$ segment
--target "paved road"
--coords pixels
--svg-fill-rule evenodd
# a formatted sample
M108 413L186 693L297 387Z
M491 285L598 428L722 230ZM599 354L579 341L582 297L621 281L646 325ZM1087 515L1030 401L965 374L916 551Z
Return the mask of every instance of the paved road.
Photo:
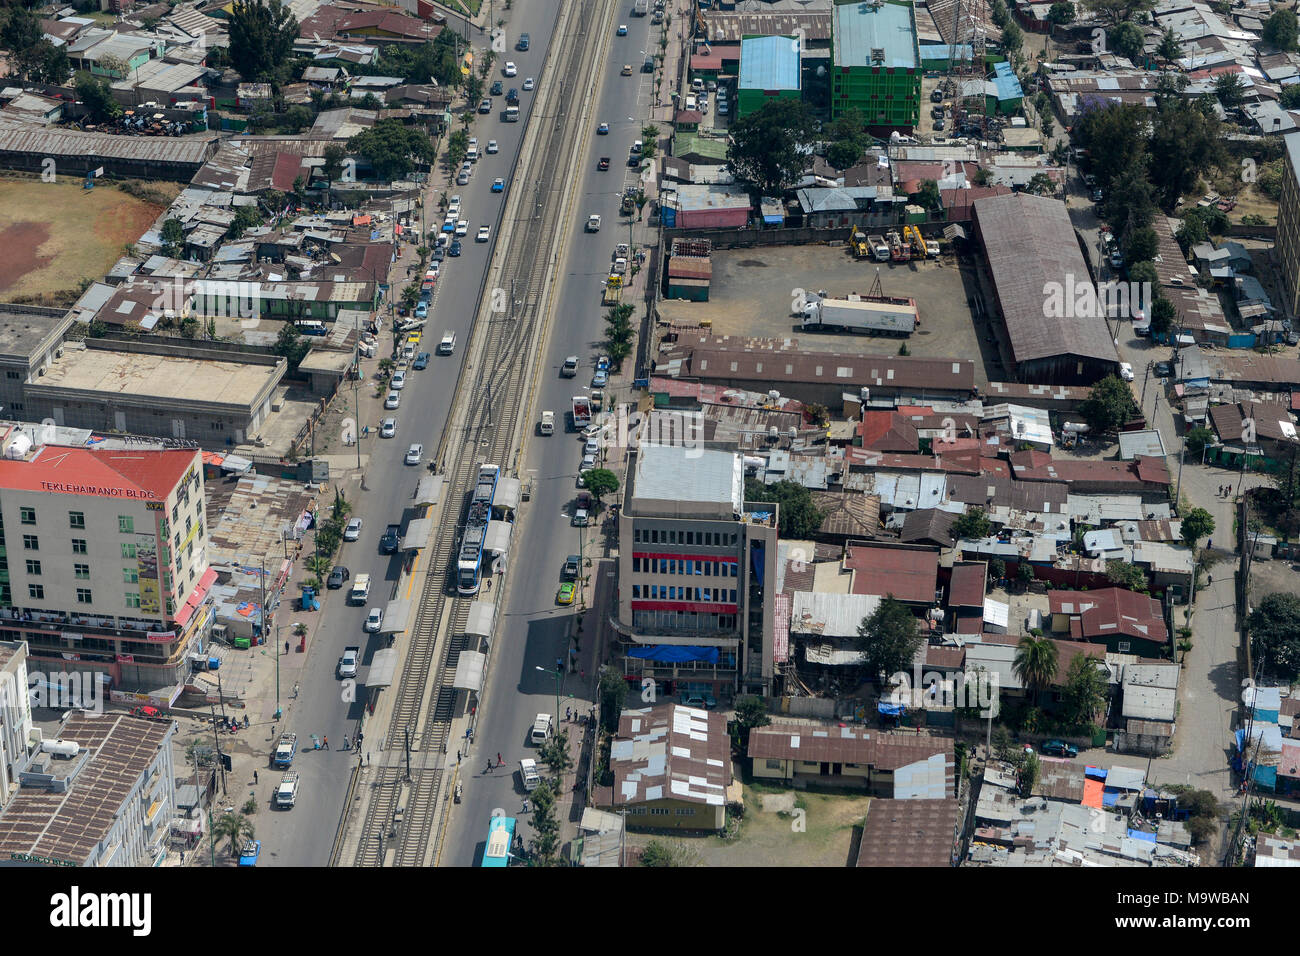
M466 757L464 801L453 813L440 859L443 865L474 866L481 857L487 821L493 809L500 807L517 816L524 793L513 768L521 757L536 754L524 741L536 713L556 710L556 679L535 668L555 669L556 657L564 657L572 610L554 605L563 558L578 551L578 530L569 525L582 449L576 435L558 429L553 438L532 437L527 467L535 472L533 499L524 512L524 525L515 537L509 596L498 626L491 673L471 755ZM596 120L610 123L609 136L591 136L578 187L579 193L548 343L536 391L538 409L552 409L561 422L573 396L588 386L603 333L602 284L615 244L628 241L626 221L618 218L618 205L625 179L635 175L624 165L649 109L653 88L649 74L619 75L624 62L638 69L650 35L659 36L647 18L629 18L622 8L617 20L630 28L627 37L613 37L596 106ZM590 701L593 678L585 657L586 676L576 673L564 677L559 710L573 705L573 697ZM578 354L584 363L577 379L560 379L559 370L565 356ZM583 223L592 212L602 215L603 230L595 234L583 233ZM485 756L503 755L506 767L485 774ZM584 552L591 556L597 532L589 528ZM596 168L599 156L611 157L611 168L603 173ZM522 819L518 831L527 842L532 832Z
M354 481L344 486L365 526L360 541L343 545L339 559L355 575L368 571L374 582L368 607L384 607L398 583L402 559L378 554L378 540L388 521L409 521L414 513L406 507L425 468L403 465L403 456L412 441L424 444L426 457L435 455L447 418L463 353L478 306L481 288L500 229L499 221L506 196L489 191L494 178L502 176L513 189L511 178L535 93L522 93L523 78L539 75L559 7L557 2L517 4L507 26L511 50L497 59L496 77L507 59L517 64L518 76L503 83L520 88L522 121L511 125L500 121L505 97L493 97L497 112L477 117L470 135L477 136L481 153L491 138L499 141L500 153L481 157L468 187L447 186L448 193L462 195L463 216L472 225L463 242L463 256L443 260L442 278L421 347L431 352L446 328L458 332L457 355L432 358L427 371L410 372L398 411L381 413L397 417L397 438L381 441L373 436L381 414L375 402L367 413L364 396L372 389L363 383L361 424L372 426L371 437L362 440L362 456L368 456L363 493ZM362 644L365 664L386 640L363 632L362 625L368 608L345 605L343 591L327 592L300 682L300 698L289 703L281 730L297 731L302 747L313 733L330 736L331 751L304 752L294 764L303 777L297 807L259 825L268 863L305 866L326 866L342 809L348 773L355 755L336 750L345 732L354 730L363 705L344 701L334 667L345 645ZM425 198L430 230L440 225L437 200L444 187L435 184ZM480 224L492 225L493 242L479 243L473 240ZM512 50L519 31L531 33L529 52ZM391 277L395 294L406 284L405 268L395 267ZM268 779L278 779L278 772L262 771L263 790ZM385 331L380 337L380 356L391 339Z

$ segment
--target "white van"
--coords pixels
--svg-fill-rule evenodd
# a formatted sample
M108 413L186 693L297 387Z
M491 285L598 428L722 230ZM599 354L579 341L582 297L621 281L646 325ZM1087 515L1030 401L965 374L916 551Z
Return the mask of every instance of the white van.
M526 792L531 792L539 786L541 782L541 778L537 769L537 765L535 760L531 758L525 758L520 760L520 774L521 782Z
M324 322L317 320L297 320L294 324L301 335L324 336L328 333L328 328Z
M437 348L438 355L449 355L453 354L456 342L456 333L448 329L444 334Z
M543 713L539 713L536 717L531 730L530 737L531 742L535 745L542 745L550 738L552 731L552 719L551 715Z

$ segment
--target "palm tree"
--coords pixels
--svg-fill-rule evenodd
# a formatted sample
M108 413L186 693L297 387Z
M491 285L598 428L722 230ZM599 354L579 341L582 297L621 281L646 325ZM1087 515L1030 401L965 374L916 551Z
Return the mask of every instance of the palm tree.
M346 499L341 489L336 488L336 494L332 506L331 515L333 519L341 521L349 515L352 511L352 506Z
M255 839L255 829L251 820L241 813L230 812L223 815L214 823L213 832L214 839L219 840L229 838L229 844L228 848L231 856L237 855L244 841Z
M1036 701L1041 693L1052 686L1057 672L1058 652L1054 643L1047 637L1036 638L1028 635L1020 639L1013 665L1013 671Z

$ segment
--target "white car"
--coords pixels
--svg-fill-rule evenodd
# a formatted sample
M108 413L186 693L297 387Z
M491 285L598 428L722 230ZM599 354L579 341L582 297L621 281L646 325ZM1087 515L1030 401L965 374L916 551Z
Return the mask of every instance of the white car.
M490 226L486 225L481 225L477 233L476 238L476 242L487 242L490 237Z
M486 148L486 154L497 154L499 150L498 142L494 139L488 141Z
M533 77L527 77L523 83L522 89L525 91L533 91L535 88L535 81Z
M1135 377L1131 363L1124 362L1120 364L1120 375L1123 380L1129 382L1134 381Z
M348 523L343 534L343 540L348 542L357 541L360 537L363 523L361 518L357 517L353 517Z
M517 76L517 69L515 63L512 61L507 61L504 66L504 76L509 77L513 77Z
M418 443L414 443L410 445L405 456L405 463L408 465L415 465L419 464L423 456L423 445Z
M381 421L380 434L380 438L391 438L395 437L396 429L396 422L394 418L386 418Z
M462 219L457 222L454 232L455 236L460 237L467 235L469 228L469 224L467 220Z
M405 383L405 371L398 371L393 376L390 384L392 390L397 391L404 389Z
M400 402L400 393L395 391L388 393L384 403L384 408L388 410L398 409Z
M596 466L595 456L592 454L584 454L580 468L580 472L585 472L594 469Z
M586 438L584 449L584 454L593 456L599 453L600 447L599 438L593 435Z
M377 633L382 626L384 615L384 609L376 607L371 608L365 622L364 627L365 631L371 633Z

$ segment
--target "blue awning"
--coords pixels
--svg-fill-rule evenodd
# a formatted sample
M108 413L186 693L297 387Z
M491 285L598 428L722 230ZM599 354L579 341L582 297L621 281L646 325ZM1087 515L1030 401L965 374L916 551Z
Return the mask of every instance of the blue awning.
M642 659L668 663L701 662L716 664L719 658L718 648L712 647L682 646L668 645L657 645L653 646L636 648L628 651L627 656L631 658Z

